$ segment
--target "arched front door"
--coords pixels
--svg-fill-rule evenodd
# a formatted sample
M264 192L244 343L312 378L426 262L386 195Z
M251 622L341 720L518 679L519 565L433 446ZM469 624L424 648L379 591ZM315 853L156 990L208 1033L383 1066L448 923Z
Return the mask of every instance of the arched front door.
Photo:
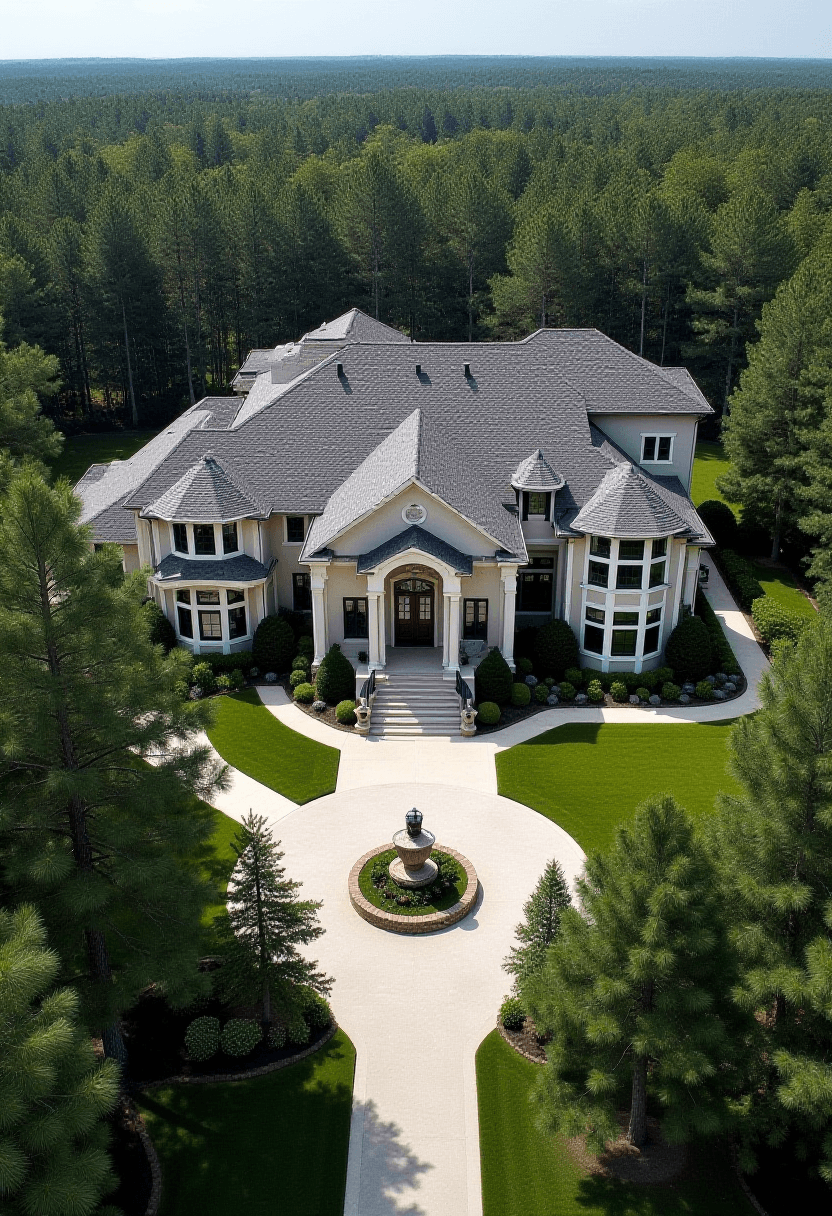
M395 646L434 646L434 589L431 583L420 579L410 578L394 583Z

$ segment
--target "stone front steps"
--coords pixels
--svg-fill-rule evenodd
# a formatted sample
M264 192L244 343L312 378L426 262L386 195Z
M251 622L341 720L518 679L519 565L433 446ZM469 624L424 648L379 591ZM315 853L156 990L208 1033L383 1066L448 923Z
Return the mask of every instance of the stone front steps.
M444 679L442 671L407 670L395 670L389 672L386 680L379 680L371 714L369 734L373 736L440 735L454 735L460 732L459 698L453 683Z

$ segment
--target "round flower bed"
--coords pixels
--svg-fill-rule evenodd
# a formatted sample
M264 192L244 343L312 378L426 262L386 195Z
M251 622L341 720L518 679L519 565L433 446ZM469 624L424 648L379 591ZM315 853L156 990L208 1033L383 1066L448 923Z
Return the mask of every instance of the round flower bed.
M405 934L429 933L456 923L472 909L479 893L479 882L473 866L463 855L446 847L433 850L432 858L439 866L438 880L421 891L399 887L386 875L389 863L397 857L395 849L385 846L370 851L355 863L349 877L350 900L356 912L370 923L378 927Z

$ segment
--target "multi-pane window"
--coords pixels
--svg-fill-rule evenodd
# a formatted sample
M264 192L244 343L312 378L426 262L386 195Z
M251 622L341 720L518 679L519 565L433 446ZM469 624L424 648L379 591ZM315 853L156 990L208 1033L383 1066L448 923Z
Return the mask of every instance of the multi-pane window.
M590 540L590 552L592 556L599 557L609 561L611 554L611 539L606 537L593 535Z
M227 554L239 551L238 534L238 526L236 522L222 524L223 553Z
M666 580L666 568L667 538L654 539L652 543L650 572L649 579L649 587L661 586Z
M242 637L246 636L247 630L245 605L234 607L230 607L228 613L229 638L233 640Z
M367 599L363 597L345 597L343 601L344 633L344 638L368 638L368 620Z
M518 581L518 610L522 612L552 612L553 596L556 566L556 556L532 555L528 566L520 570Z
M232 640L248 636L248 621L245 604L245 592L241 589L230 589L226 590L202 588L194 590L182 589L176 591L177 626L180 637L190 639L194 638L194 626L192 605L195 601L200 641L220 642L224 640L223 628L225 618L227 622L226 638Z
M175 551L185 554L189 552L187 525L183 523L175 523L172 525L173 537L173 542Z
M312 606L311 589L311 576L307 573L296 573L292 575L293 589L293 609L298 612L311 611Z
M463 638L487 641L488 613L488 599L464 599L463 624Z
M593 653L603 654L605 611L587 604L585 611L584 642L584 649Z
M673 435L642 435L642 463L672 462L672 447Z
M214 527L213 524L194 524L193 528L194 540L194 551L196 555L214 555L216 551Z
M611 655L614 657L630 657L635 656L638 636L636 629L612 629Z
M221 613L218 611L202 611L201 609L198 613L200 629L200 639L207 641L222 641L222 634Z
M525 492L525 518L538 517L548 518L550 497L549 493L545 492Z
M609 575L609 566L605 563L590 559L588 571L588 582L592 585L605 588L608 587Z
M176 594L177 606L178 629L180 636L187 638L193 638L193 626L192 615L190 607L191 601L191 593L187 590L178 590Z
M619 563L617 567L616 576L616 588L621 589L640 590L642 586L642 564L634 565L623 564Z
M286 539L288 543L302 543L305 535L305 518L302 516L286 516Z
M616 589L642 589L642 563L644 556L644 540L627 540L621 539L618 545L618 563L616 573ZM638 562L638 565L629 565L630 562Z
M662 612L661 608L655 608L648 611L646 615L646 626L644 637L644 642L643 655L649 655L654 654L659 650L660 634L660 625Z
M217 590L198 590L196 593L196 601L198 605L220 605L220 592Z

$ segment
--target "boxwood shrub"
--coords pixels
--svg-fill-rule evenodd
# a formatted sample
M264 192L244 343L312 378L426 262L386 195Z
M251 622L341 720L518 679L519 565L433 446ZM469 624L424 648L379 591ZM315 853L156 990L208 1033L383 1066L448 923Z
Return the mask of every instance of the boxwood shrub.
M294 699L303 704L311 704L315 698L315 689L313 685L308 683L301 683L294 688Z
M478 718L481 723L485 725L494 725L499 722L501 715L501 710L499 705L494 702L488 701L479 702L478 709Z
M516 674L523 679L528 675L533 674L534 668L532 660L527 657L520 657L516 659Z
M309 675L311 671L311 660L307 655L299 654L292 660L292 671L301 671Z
M216 679L211 665L201 659L200 661L194 664L191 675L192 683L199 686L205 695L214 691L216 687Z
M651 694L651 690L645 686L636 687L635 694L639 697L640 702L645 703L648 701Z
M572 684L565 680L560 683L560 689L559 696L562 701L572 701L576 694L576 689Z
M702 680L695 685L695 695L699 698L705 700L709 700L713 698L713 687L708 680Z
M531 700L532 691L530 687L524 683L515 683L512 685L511 698L511 705L518 707L524 707L529 705Z
M303 1018L312 1029L325 1029L331 1024L332 1020L331 1008L326 1000L312 989L304 988L301 995L301 1009Z
M604 690L599 679L592 679L589 683L586 690L590 701L597 703L603 701L604 697Z
M681 687L670 682L666 682L661 686L660 695L664 700L673 701L677 701L681 693Z
M510 702L514 685L513 674L498 648L494 648L484 657L475 670L475 693L477 701L494 702L499 705L505 705Z
M624 702L627 700L629 693L627 686L622 680L618 679L611 684L610 692L614 701L619 702Z
M540 704L545 704L550 694L550 688L544 683L538 683L533 690L533 696L535 701Z
M539 628L535 642L535 667L541 677L551 675L560 680L568 668L578 668L578 641L573 631L567 622L555 618Z
M335 704L355 696L355 669L343 653L337 643L333 643L321 663L316 676L315 684L319 698L330 704Z
M336 709L336 719L340 724L350 726L354 725L356 720L355 711L355 702L350 699L344 699L337 704Z
M717 560L730 590L745 611L750 611L754 600L764 595L764 590L758 579L750 562L728 549L722 549L717 556Z
M293 670L290 675L289 680L289 684L292 689L296 689L299 685L309 683L309 674L301 670Z
M223 1028L220 1041L223 1050L226 1054L237 1057L249 1054L262 1039L262 1031L258 1022L250 1019L234 1019L228 1020Z
M500 1020L505 1029L515 1032L522 1031L525 1022L526 1014L521 1000L517 997L510 997L505 999L500 1008Z
M584 674L583 670L577 667L569 667L564 673L564 679L578 689L582 688L584 681Z
M185 1035L185 1045L189 1058L196 1061L201 1061L209 1059L217 1053L220 1043L220 1022L216 1017L202 1016L191 1022L187 1028Z
M781 606L771 597L765 595L754 600L752 606L752 619L761 636L768 645L777 640L786 639L795 644L808 623L807 619Z
M298 653L305 655L311 659L314 654L314 640L311 635L306 634L298 637L297 644Z
M258 667L262 673L273 672L280 674L288 669L293 655L296 651L294 633L288 621L276 614L263 618L255 632L252 647L252 664Z
M668 663L681 678L696 681L702 680L712 669L712 647L709 633L704 623L699 617L689 616L679 622L669 637L666 648L666 658Z

